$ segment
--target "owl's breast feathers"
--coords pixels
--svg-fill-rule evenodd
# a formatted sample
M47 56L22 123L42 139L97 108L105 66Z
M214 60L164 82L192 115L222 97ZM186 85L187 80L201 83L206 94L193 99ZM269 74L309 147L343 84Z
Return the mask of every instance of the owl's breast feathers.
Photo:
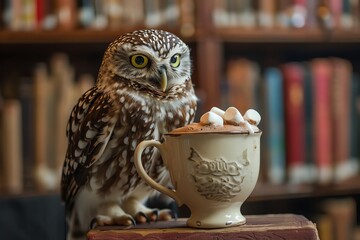
M92 187L94 181L99 188L93 190L101 194L107 194L115 185L124 194L134 188L139 183L140 179L135 170L133 162L133 154L136 147L139 142L146 139L161 139L161 133L191 122L194 118L196 107L196 99L191 81L188 81L183 85L170 89L167 96L152 96L152 92L146 92L133 86L125 88L119 87L117 91L108 91L94 87L86 92L79 100L77 104L73 109L67 127L68 147L63 168L61 184L61 195L66 204L67 211L71 211L77 192L84 186ZM143 155L143 160L146 168L150 168L154 149L150 147Z

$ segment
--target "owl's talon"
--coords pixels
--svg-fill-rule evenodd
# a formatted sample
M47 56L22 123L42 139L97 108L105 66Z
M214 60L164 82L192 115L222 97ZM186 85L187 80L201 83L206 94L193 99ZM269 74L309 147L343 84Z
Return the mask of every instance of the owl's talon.
M93 229L98 226L109 225L112 223L112 219L110 217L102 215L99 215L95 217L91 220L90 225L90 229Z
M130 218L129 220L131 221L131 224L128 225L131 225L136 226L137 224L134 218Z
M145 222L149 223L150 222L150 218L143 212L138 212L135 216L136 221L140 223L145 223Z
M97 222L96 218L93 218L90 223L89 228L89 229L93 229L97 226Z
M168 221L172 219L173 218L172 214L173 216L173 212L169 209L164 209L159 211L158 219L165 221Z
M91 220L90 225L90 229L93 229L98 226L111 225L120 225L127 226L136 225L136 222L134 218L129 215L126 214L121 216L116 217L112 217L103 215L98 215Z
M136 220L131 216L127 214L119 217L114 218L114 222L113 224L121 225L126 226L131 226L131 225L135 226L136 224Z
M150 216L151 220L157 222L159 217L159 210L158 209L154 209L151 213Z

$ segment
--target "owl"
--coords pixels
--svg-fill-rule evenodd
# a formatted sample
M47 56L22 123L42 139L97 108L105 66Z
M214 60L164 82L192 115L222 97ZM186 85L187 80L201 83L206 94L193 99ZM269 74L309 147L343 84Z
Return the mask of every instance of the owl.
M123 35L109 45L104 55L95 86L84 93L72 111L67 126L68 147L63 167L61 183L61 195L65 205L67 222L69 227L67 239L83 239L89 228L98 225L128 225L161 219L167 220L171 217L169 210L160 210L147 208L144 203L148 198L153 196L157 193L141 179L134 166L134 150L140 141L154 139L163 142L163 134L192 122L195 114L197 101L191 79L191 68L190 51L187 45L175 35L162 30L138 30ZM160 155L157 149L150 147L145 150L142 156L144 167L149 175L165 186L171 184L168 172L164 166Z

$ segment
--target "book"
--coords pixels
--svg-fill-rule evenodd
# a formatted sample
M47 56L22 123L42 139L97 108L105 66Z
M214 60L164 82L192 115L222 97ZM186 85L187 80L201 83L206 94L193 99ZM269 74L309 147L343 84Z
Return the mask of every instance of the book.
M0 1L0 29L2 29L6 26L3 25L5 25L6 17L5 18L6 14L5 16L6 10L5 12L6 1L8 0L3 0L5 1Z
M95 20L95 7L93 3L93 0L80 0L82 1L77 1L77 7L78 21L80 26L84 28L90 28L94 22ZM109 8L109 27L111 28L120 20L118 16L121 16L121 8L120 10L117 4L118 0L107 0L105 1Z
M355 5L354 1L350 0L342 0L342 12L340 22L342 28L345 29L349 29L353 28L355 24L354 25L355 20L353 16L352 15L351 9L357 6L352 6Z
M352 77L351 90L350 113L350 130L351 128L350 135L350 161L353 162L357 163L358 167L360 164L360 148L358 147L360 144L360 77L358 73L353 73Z
M226 76L228 88L227 97L227 105L236 107L243 115L249 108L256 108L256 100L255 96L259 79L260 78L259 67L256 63L248 59L244 58L239 58L237 59L229 60L227 63L226 72Z
M145 17L144 23L146 27L152 27L159 26L162 22L162 14L160 0L146 0L148 1L144 1Z
M3 152L2 162L3 172L2 170L3 180L3 187L6 192L13 193L21 193L23 190L23 169L22 148L22 144L21 113L21 102L17 99L5 99L3 105L3 111L1 123L2 123L1 130L1 140Z
M317 217L316 223L320 239L333 240L335 239L335 233L334 228L335 230L334 222L332 221L332 217L328 214L324 213Z
M126 227L120 226L101 226L89 231L86 237L90 240L101 239L121 239L125 240L136 239L156 239L160 240L171 239L197 239L201 240L208 239L220 239L224 240L243 239L251 239L255 240L266 239L298 239L319 240L318 233L315 224L310 221L306 218L300 215L286 214L273 214L269 215L252 215L246 216L247 222L243 225L225 228L213 229L197 229L186 227L186 219L179 219L175 221L164 221L152 222L148 224L139 224L135 226Z
M22 30L26 30L27 31L36 29L37 21L36 11L37 9L36 0L23 0L22 3L21 10L22 8Z
M144 22L144 1L142 0L125 0L125 6L124 10L126 14L125 17L127 17L129 20L129 24L133 26L135 26L142 25Z
M331 12L329 1L325 0L319 0L317 15L317 18L319 23L319 27L325 30L329 30L333 29L334 25L334 21Z
M239 26L241 26L242 22L241 21L241 13L243 9L243 5L244 1L240 0L230 0L227 2L227 6L228 26L234 27Z
M56 163L51 163L57 175L57 179L59 182L56 187L60 186L60 178L65 154L67 149L66 126L72 109L75 104L74 98L76 89L74 83L74 70L69 62L68 55L59 53L54 55L53 54L50 64L50 80L52 83L55 90L53 97L54 102L53 109L54 118L52 123L54 127L51 132L52 137L54 146L53 157L48 160L54 159Z
M241 0L240 18L241 26L242 27L247 28L251 28L249 29L256 27L257 23L256 14L256 6L253 5L258 3L256 1L248 0Z
M353 239L353 230L356 224L356 211L357 213L356 201L352 198L343 198L341 199L328 199L323 202L321 206L323 211L330 217L332 224L332 231L334 239L341 240Z
M294 62L282 64L281 69L284 81L284 98L285 120L285 142L286 140L285 148L289 182L293 184L303 183L306 179L306 174L304 173L305 165L305 154L306 150L305 145L305 127L304 92L304 70L301 64L302 63Z
M142 24L144 20L143 17L144 12L143 1L141 0L107 0L104 6L106 6L106 12L108 16L109 22L109 27L114 29L118 29L123 26L134 26Z
M163 7L163 24L165 24L170 27L174 27L179 25L180 13L180 8L178 0L165 0L167 1L162 1Z
M302 64L304 71L304 102L305 124L305 150L306 148L305 157L305 174L308 176L304 179L306 183L312 183L316 182L317 176L317 169L314 158L313 133L314 132L313 121L313 78L309 62L305 62Z
M46 5L45 0L35 0L35 11L34 9L35 15L35 27L36 29L40 29L42 28L45 17L46 11Z
M8 20L8 25L11 30L17 31L22 30L23 26L23 21L22 6L22 0L11 0L9 4L8 2L7 9L7 13L5 14L9 14Z
M4 173L3 175L4 167L4 151L5 149L3 148L4 144L2 143L3 139L4 138L0 138L0 192L4 190L4 178L3 180ZM1 91L0 92L0 131L3 125L2 121L3 117L3 109L4 103Z
M274 67L266 68L264 74L265 94L264 92L265 97L264 101L266 112L266 134L266 145L268 177L269 181L274 184L280 184L285 181L286 173L286 167L284 141L285 140L284 123L283 78L279 69Z
M318 10L318 0L313 0L311 1L306 1L306 9L307 13L306 14L306 18L305 27L308 29L316 29L318 26L317 12Z
M180 12L180 17L179 15L180 21L180 31L181 35L186 36L193 36L195 33L195 12L194 14L195 9L195 5L194 1L190 0L182 0L177 4L179 4Z
M94 7L94 20L91 26L92 28L99 29L105 29L108 25L108 19L106 10L106 6L104 1L93 1Z
M43 0L43 5L44 17L41 23L41 25L42 29L47 30L53 30L58 26L57 9L57 4L56 0L51 0L49 1Z
M30 77L21 77L19 84L17 84L17 98L20 102L21 106L21 123L22 135L21 139L22 143L22 149L23 173L22 172L24 185L23 188L27 190L34 190L34 175L33 177L35 160L34 151L34 147L35 147L33 139L36 134L34 130L35 123L34 122L34 110L33 85L33 79Z
M313 97L313 134L314 158L316 162L318 170L318 182L321 184L327 184L331 182L333 177L332 170L333 165L332 160L332 138L331 115L330 89L331 85L331 78L333 74L332 69L332 65L329 59L321 58L316 58L311 61L311 70L313 78L313 83L312 87L313 91L312 95Z
M337 182L345 180L347 178L354 176L357 172L356 168L350 160L350 118L350 102L351 94L352 66L350 62L344 59L338 58L330 58L333 69L333 75L331 83L331 87L332 123L332 141L334 176L334 180Z
M342 23L343 5L343 1L345 0L328 0L329 9L331 13L333 24L333 28L338 29L342 28Z
M213 14L212 16L214 25L218 27L227 26L229 21L228 19L227 4L227 0L214 0L213 3Z
M56 182L54 177L54 173L51 169L48 162L48 151L52 150L51 147L52 143L49 139L49 129L48 119L49 113L48 101L49 99L48 94L51 95L53 94L49 86L49 80L48 71L46 65L39 63L34 70L34 94L33 92L34 100L34 120L35 126L33 131L37 133L34 136L34 153L35 157L34 172L34 179L37 191L41 192L54 189Z
M77 13L76 2L71 0L56 0L56 13L58 25L59 28L65 30L69 30L74 29L77 25ZM100 1L95 1L98 2Z
M290 26L290 16L289 12L291 12L292 3L288 0L280 0L276 1L276 16L275 27L280 28L289 28Z
M269 28L273 28L275 25L275 20L276 12L275 14L276 8L275 10L276 6L275 0L259 0L258 20L258 24L260 27Z

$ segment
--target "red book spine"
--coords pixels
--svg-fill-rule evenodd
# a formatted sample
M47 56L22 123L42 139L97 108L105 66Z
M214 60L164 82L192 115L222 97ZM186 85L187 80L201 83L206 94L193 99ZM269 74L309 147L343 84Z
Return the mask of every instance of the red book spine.
M284 96L285 118L285 136L286 162L287 160L289 178L290 182L297 183L302 182L304 177L302 170L304 166L305 158L305 126L304 103L304 73L301 64L297 63L289 63L282 66L282 69L284 81Z
M45 15L44 10L44 0L36 0L36 6L35 4L36 10L36 24L39 29L41 28L42 24L43 21L45 16L43 15Z
M317 163L319 174L318 173L320 183L329 183L332 179L332 139L331 118L330 85L331 87L332 69L331 62L327 59L314 59L312 62L313 88L313 97L314 101L313 108L313 119L315 159Z

